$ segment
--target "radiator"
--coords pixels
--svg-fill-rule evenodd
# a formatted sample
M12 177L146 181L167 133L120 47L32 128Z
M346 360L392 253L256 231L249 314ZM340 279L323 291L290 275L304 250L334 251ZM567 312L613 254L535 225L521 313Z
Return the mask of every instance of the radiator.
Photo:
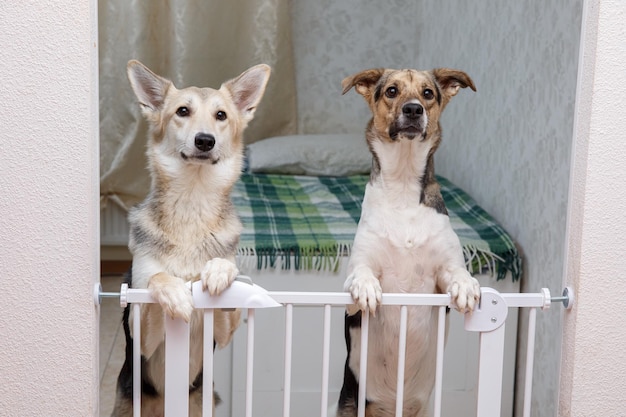
M320 342L323 346L320 417L328 417L328 391L330 328L330 307L352 304L349 293L268 291L254 284L246 277L240 277L219 296L212 296L202 290L199 280L191 285L194 307L204 310L203 417L212 417L213 357L213 309L247 309L247 334L245 416L252 417L253 405L253 374L255 339L255 310L267 308L285 308L284 376L283 417L290 416L291 392L291 359L293 320L293 308L300 306L316 306L323 309L324 333ZM492 288L481 287L481 304L470 314L465 315L465 330L479 333L480 342L477 402L476 415L480 417L500 417L500 398L496 393L501 393L504 349L505 320L510 308L530 308L527 345L523 410L523 417L530 416L532 377L536 316L537 308L548 309L553 302L562 302L566 308L572 308L573 294L570 288L565 289L562 296L552 297L549 290L544 288L538 293L500 293ZM451 305L451 296L440 294L387 294L382 295L382 305L401 306L400 337L398 348L399 358L397 380L396 417L402 416L404 369L404 360L406 349L407 306L432 306L438 309L438 327L436 373L434 392L434 417L441 417L442 387L442 373L444 357L445 309ZM165 417L189 415L189 325L182 320L166 317L165 390ZM131 303L135 317L139 317L141 304L154 302L148 289L131 289L124 283L119 293L103 293L97 284L94 294L97 304L103 296L119 297L122 308ZM133 412L135 417L141 416L141 385L140 320L134 320L133 367ZM363 314L362 320L358 417L365 417L365 390L367 385L368 314Z
M101 210L100 223L100 242L102 246L128 246L129 228L127 218L127 212L118 205L114 203L109 203Z

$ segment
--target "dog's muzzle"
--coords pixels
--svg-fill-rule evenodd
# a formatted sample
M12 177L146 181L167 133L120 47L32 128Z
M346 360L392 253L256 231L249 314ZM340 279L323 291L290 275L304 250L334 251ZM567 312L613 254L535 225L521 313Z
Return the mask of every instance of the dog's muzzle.
M214 136L210 134L204 133L198 133L194 138L194 142L195 152L189 155L181 151L181 155L184 160L194 159L203 160L208 160L212 159L211 151L215 147L216 141ZM212 160L211 163L216 163L218 160Z
M211 150L215 145L215 138L213 135L205 133L199 133L195 135L194 144L197 149L202 152L207 152Z
M420 103L410 102L403 105L401 110L402 112L396 121L389 127L389 134L392 139L397 139L399 135L405 136L410 140L412 140L418 136L425 136L425 119L424 108Z
M402 112L405 117L410 120L416 120L420 118L424 113L424 109L422 105L418 103L406 103L402 108Z

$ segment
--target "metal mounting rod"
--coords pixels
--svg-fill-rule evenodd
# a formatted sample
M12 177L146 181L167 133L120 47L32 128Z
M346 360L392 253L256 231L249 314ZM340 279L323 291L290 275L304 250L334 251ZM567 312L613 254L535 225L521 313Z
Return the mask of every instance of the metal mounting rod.
M574 292L572 288L570 287L565 287L562 292L562 296L552 297L551 298L551 303L553 303L562 302L564 307L569 310L573 307L574 301Z
M102 291L102 287L100 283L96 283L95 285L94 283L94 301L96 305L100 305L102 301L102 298L120 298L121 293L119 292L106 292Z
M119 298L120 294L119 292L100 292L99 294L101 298Z

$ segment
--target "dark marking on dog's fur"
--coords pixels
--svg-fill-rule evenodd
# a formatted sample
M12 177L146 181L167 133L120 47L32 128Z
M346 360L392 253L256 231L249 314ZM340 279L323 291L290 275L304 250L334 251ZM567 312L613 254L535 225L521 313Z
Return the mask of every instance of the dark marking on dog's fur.
M431 151L428 157L424 173L421 178L421 188L420 203L432 208L441 214L448 215L448 212L440 190L440 187L436 179L434 171L434 151Z
M225 239L219 239L211 232L211 239L207 238L203 243L203 250L207 251L210 249L214 251L218 248L217 253L219 253L219 256L225 256L231 253L236 253L239 243L239 236L234 236L231 240Z
M389 136L392 140L396 141L400 132L402 131L401 127L400 129L395 123L389 126Z
M130 230L131 238L136 242L144 247L149 248L153 248L160 253L169 253L175 247L161 236L156 235L138 225L133 225Z
M420 203L424 204L425 206L430 207L436 210L439 214L448 215L448 212L443 199L441 195L440 190L438 183L430 183L426 188L422 190Z
M370 139L376 135L373 124L373 119L370 119L366 129L365 135L367 140L366 141L369 150L372 155L372 165L370 173L370 181L373 182L380 174L381 168L379 158L372 144L374 142Z
M344 369L344 379L342 388L340 394L339 403L339 409L345 411L352 411L356 414L358 403L359 384L349 365L351 350L351 338L350 329L361 327L361 313L360 311L350 317L346 312L344 322L345 322L344 331L347 352L347 356ZM368 402L366 398L366 407Z
M143 228L138 225L134 225L131 229L131 238L141 247L154 253L166 254L170 254L176 249L176 245L168 240L168 238L162 235L157 235ZM239 242L239 235L234 235L231 239L219 238L212 232L206 239L198 244L196 251L207 254L209 253L217 257L224 257L236 252Z
M374 96L374 100L375 102L379 101L382 91L382 83L378 83L378 84L375 89Z
M442 92L439 84L437 81L435 76L432 71L428 73L429 77L434 88L435 97L439 106L441 106L442 102Z
M382 94L382 90L386 85L387 79L388 81L389 76L383 73L384 74L381 74L380 78L375 81L376 82L376 86L374 96L374 101L377 102L380 100Z

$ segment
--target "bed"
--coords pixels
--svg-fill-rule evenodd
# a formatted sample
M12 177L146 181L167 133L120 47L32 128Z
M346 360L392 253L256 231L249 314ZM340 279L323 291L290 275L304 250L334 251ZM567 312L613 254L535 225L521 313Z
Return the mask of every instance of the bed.
M239 247L239 254L246 270L281 269L328 271L337 271L341 258L349 255L360 216L362 198L369 175L357 175L336 177L251 173L242 175L234 190L233 199L244 225ZM499 281L509 275L515 281L519 279L521 272L521 259L513 241L503 228L465 192L443 177L437 176L449 215L450 221L462 244L468 270L474 274L487 274Z
M245 171L234 188L232 198L244 226L236 259L241 272L252 277L256 283L270 290L285 291L341 291L351 247L360 215L361 203L367 181L371 158L362 135L301 135L268 139L248 146ZM461 241L468 270L485 286L491 286L502 292L518 292L522 268L522 259L511 236L465 192L441 175L439 181L452 225ZM306 416L319 407L319 369L321 361L321 347L316 343L322 332L319 309L303 307L294 313L294 322L300 323L294 330L292 416ZM282 363L282 312L264 311L256 315L256 333L264 349L255 353L255 406L258 413L265 416L282 415L282 372L277 364ZM452 315L444 371L444 415L463 415L464 411L474 406L476 365L473 355L477 352L478 340L463 330L460 315ZM216 386L226 404L217 411L218 415L241 415L244 401L245 363L236 359L246 356L245 332L238 331L231 346L225 351L216 372L225 374L216 379ZM341 384L345 348L343 338L343 310L333 311L331 357L332 362L330 401L336 401ZM517 314L508 317L502 408L504 416L512 414Z
M267 139L247 147L246 169L234 189L232 198L244 225L239 247L239 256L245 270L282 269L326 271L337 271L341 259L349 254L360 216L362 198L368 181L371 158L362 135L343 134L339 135L301 135ZM437 176L452 226L461 240L468 269L472 274L487 274L500 281L508 275L516 282L521 274L521 258L513 240L501 226L465 192L444 177Z

